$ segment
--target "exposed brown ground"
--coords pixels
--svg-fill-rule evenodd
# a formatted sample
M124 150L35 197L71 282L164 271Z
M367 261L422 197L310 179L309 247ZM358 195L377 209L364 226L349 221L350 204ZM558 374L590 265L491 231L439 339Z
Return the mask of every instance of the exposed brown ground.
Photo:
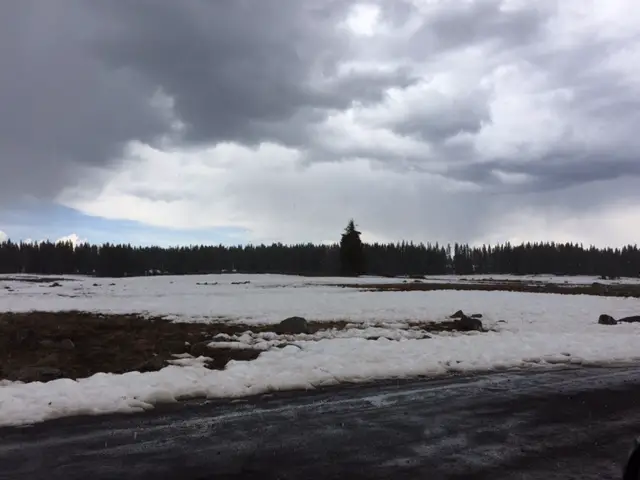
M260 354L260 350L231 348L206 348L206 344L210 342L219 334L236 335L247 331L260 332L273 331L275 325L245 325L221 321L210 323L189 323L173 322L160 318L146 318L139 315L110 315L76 311L57 312L0 313L0 380L47 381L58 378L84 378L99 372L109 373L142 372L158 370L168 365L167 361L175 359L174 355L188 353L197 356L203 355L212 358L205 366L212 369L224 369L230 360L253 360ZM408 327L429 332L455 331L459 328L456 320L440 322L408 322ZM311 334L320 330L345 329L349 322L342 320L329 322L308 322Z
M244 325L220 322L212 323L181 323L168 321L160 318L144 318L138 315L106 315L84 312L31 312L27 313L0 313L0 379L17 380L47 380L58 377L73 378L88 377L98 372L113 373L123 373L129 371L150 371L162 369L168 360L174 359L173 354L193 353L196 357L203 353L213 359L206 365L213 369L223 369L229 360L251 360L257 357L261 351L249 349L225 348L203 349L201 344L211 342L214 336L221 333L232 335L250 330L254 332L271 331L274 326L264 325ZM311 331L332 328L344 328L347 322L310 323Z
M340 284L336 286L347 288L355 288L367 291L425 291L448 290L471 291L498 291L560 294L573 295L580 294L596 296L621 297L627 297L640 298L640 285L624 284L608 285L597 283L583 285L555 283L537 283L515 280L491 282L487 281L470 281L451 283L443 283L423 282L419 280L409 280L405 283L353 284Z

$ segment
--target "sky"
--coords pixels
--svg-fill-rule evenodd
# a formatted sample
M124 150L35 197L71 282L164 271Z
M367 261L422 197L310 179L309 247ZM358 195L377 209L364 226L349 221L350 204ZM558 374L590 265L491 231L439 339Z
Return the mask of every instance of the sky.
M640 134L640 10L634 0L375 0L364 2L341 0L141 0L135 1L25 0L0 4L0 239L76 239L144 244L336 242L350 218L354 218L366 241L394 241L487 243L556 240L615 246L637 243L640 233Z

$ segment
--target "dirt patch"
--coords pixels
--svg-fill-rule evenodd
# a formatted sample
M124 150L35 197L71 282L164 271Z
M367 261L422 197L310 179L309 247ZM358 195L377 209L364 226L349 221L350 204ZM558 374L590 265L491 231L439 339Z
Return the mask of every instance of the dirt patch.
M585 295L615 297L625 297L640 298L640 285L624 284L608 285L597 283L583 285L548 283L535 283L511 280L492 283L483 282L455 283L430 283L413 281L405 283L373 284L344 284L332 285L347 288L354 288L366 291L427 291L448 290L471 291L501 291L535 293L545 293L575 295Z
M160 369L167 365L166 361L174 358L174 354L190 353L194 346L212 341L214 336L221 333L231 335L240 334L246 331L271 331L269 326L251 326L218 322L214 323L184 323L172 322L159 318L145 318L138 315L106 315L83 312L29 312L29 313L0 313L0 379L31 381L36 380L45 381L61 377L73 379L87 377L99 372L112 373L123 373L129 371L152 371ZM217 348L207 350L205 355L212 358L207 367L222 370L230 360L253 360L261 353L254 349ZM321 325L312 324L317 330Z
M47 381L59 378L84 378L100 372L117 374L133 371L148 372L162 369L179 354L189 354L196 357L201 355L212 358L205 366L212 369L224 369L230 360L252 361L260 354L261 350L245 348L206 347L211 341L222 342L233 340L225 336L213 338L222 333L232 337L250 331L257 333L274 331L275 325L251 325L232 323L219 318L209 323L188 323L174 322L161 318L147 318L136 314L116 315L72 311L59 312L0 313L0 380ZM430 332L458 331L458 320L453 321L409 323L408 327ZM343 330L349 325L356 326L346 320L310 321L308 325L311 334L324 330Z
M21 277L3 276L0 280L3 281L19 282L28 283L36 283L49 284L63 282L73 282L78 280L76 279L50 276L42 277L32 276L34 277Z

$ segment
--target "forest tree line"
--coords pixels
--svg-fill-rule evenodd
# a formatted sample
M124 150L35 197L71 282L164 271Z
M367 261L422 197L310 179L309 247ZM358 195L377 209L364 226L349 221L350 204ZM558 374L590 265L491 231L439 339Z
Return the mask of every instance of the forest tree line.
M353 247L343 234L343 242L332 245L310 244L283 245L207 246L201 245L166 248L107 243L102 245L42 242L37 244L6 241L0 244L0 273L59 274L79 274L109 277L140 276L154 274L202 274L226 272L295 274L333 276L345 274L344 261L345 243ZM355 274L363 273L383 276L457 274L536 274L589 275L611 277L625 276L634 277L640 276L640 253L637 246L601 249L568 243L537 243L472 246L460 244L448 245L403 242L384 244L360 244Z

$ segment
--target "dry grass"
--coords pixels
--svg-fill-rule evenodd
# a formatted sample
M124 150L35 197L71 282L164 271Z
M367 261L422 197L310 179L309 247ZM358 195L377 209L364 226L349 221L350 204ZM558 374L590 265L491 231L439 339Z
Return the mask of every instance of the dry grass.
M438 283L422 282L418 280L411 280L406 283L354 284L346 284L334 285L346 288L354 288L363 290L380 292L389 291L428 291L447 290L470 291L501 291L535 293L546 293L572 295L580 294L596 296L640 298L640 285L628 284L608 285L597 283L582 285L550 283L536 283L510 280L491 283L487 282L471 281L462 283Z
M253 360L260 354L261 350L217 347L209 350L205 347L217 334L238 335L250 330L256 333L274 331L275 325L251 325L232 323L220 317L209 323L174 322L161 318L147 318L136 314L122 315L111 315L77 311L61 312L0 313L0 379L30 381L39 380L44 381L61 377L74 379L88 377L99 372L120 374L130 371L152 371L161 369L177 354L189 353L198 356L203 354L212 359L205 365L212 369L224 369L230 360ZM456 331L458 326L456 320L442 322L430 322L410 323L409 327L431 332ZM346 320L312 321L308 323L310 333L331 329L344 330L350 322Z
M138 315L105 315L76 311L55 313L47 312L9 313L0 314L0 379L18 380L23 375L24 367L45 367L58 369L63 377L75 379L90 376L98 372L119 373L136 370L149 371L161 369L176 354L189 353L193 345L211 341L214 336L220 333L232 335L251 330L256 332L270 330L270 326L250 326L220 322L212 323L184 323L172 322L159 318L144 318ZM206 353L212 358L207 367L222 370L230 360L253 360L261 352L250 349L215 348ZM59 348L60 342L67 339L74 343L72 348Z

